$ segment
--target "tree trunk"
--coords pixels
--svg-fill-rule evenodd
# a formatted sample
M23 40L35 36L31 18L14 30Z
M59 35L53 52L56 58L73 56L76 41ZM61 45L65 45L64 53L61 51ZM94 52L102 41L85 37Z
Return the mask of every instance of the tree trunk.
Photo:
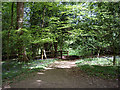
M46 50L47 51L48 51L48 47L49 43L44 43L44 55L46 60L47 58Z
M55 51L54 56L56 59L57 55L57 42L54 42L54 47Z
M117 64L116 63L116 57L114 44L113 42L113 65Z
M23 51L24 49L23 54L23 59L21 60L26 61L28 60L26 53L26 49L23 45Z
M113 65L117 64L116 63L116 55L114 53L113 60Z
M60 52L61 60L62 58L62 49Z
M24 2L17 2L17 25L16 29L18 29L22 28L23 24L23 20L24 10Z
M60 47L61 58L62 60L62 54L63 42L63 37L61 36L62 39ZM62 35L63 35L63 34L62 33Z
M46 60L47 58L46 53L44 49L44 54Z
M10 30L8 31L8 35L7 46L7 60L9 60L9 52L10 54L9 46L9 42L10 34Z
M97 58L101 57L100 56L100 47L98 50Z
M43 15L43 19L42 26L40 27L44 28L44 22L45 12L45 8L44 6ZM43 59L43 54L44 56L43 50L45 50L41 48L41 59ZM44 48L44 43L43 46Z
M42 25L42 29L44 27L45 17L45 8L44 6L43 15L43 20L42 23L43 21Z
M11 11L11 27L8 31L8 35L7 46L7 60L9 60L9 56L10 52L9 47L9 43L10 33L10 29L12 29L13 25L13 10L14 2L12 2Z
M23 21L24 11L24 2L17 2L17 24L16 29L21 29L23 25ZM19 52L18 53L20 61L22 60L23 61L28 61L28 58L27 58L25 46L23 45L22 44L23 41L19 39L18 40L19 44L20 42L20 47L19 45L18 50ZM18 35L22 35L23 33L23 31L22 31L18 33ZM21 56L22 54L22 58Z
M112 45L113 51L113 65L117 64L116 63L116 55L115 44L113 40L113 47Z
M12 2L11 14L11 29L13 29L13 12L14 2Z
M41 59L43 59L43 49L41 49Z

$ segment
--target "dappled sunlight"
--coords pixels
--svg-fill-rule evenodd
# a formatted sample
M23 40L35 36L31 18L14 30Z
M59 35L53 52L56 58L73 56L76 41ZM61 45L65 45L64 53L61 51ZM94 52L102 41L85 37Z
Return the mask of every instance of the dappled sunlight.
M41 72L37 72L37 74L42 75L40 74L45 74Z
M107 66L93 65L86 64L84 65L78 65L80 64L76 65L82 70L88 74L89 75L98 76L104 78L108 78L106 79L112 78L110 79L118 78L118 67L111 66Z
M49 60L45 59L47 60L32 60L27 63L25 62L10 61L4 61L2 64L2 72L3 70L2 77L3 81L7 80L5 79L10 79L15 77L19 75L24 73L25 74L30 73L35 71L39 71L45 69L51 69L49 68L45 68L48 64L52 63L56 60L52 59L47 59Z
M34 66L32 67L29 68L32 69L43 68L43 66Z
M43 81L41 80L35 80L39 83L41 83Z
M88 74L98 76L112 78L116 77L116 72L113 70L116 70L114 66L114 68L111 66L103 66L85 64L87 65L80 65L79 67L75 67L80 64L76 64L76 63L75 59L74 61L55 61L54 63L50 64L42 70L40 71L38 67L38 71L39 70L34 77L21 81L18 83L12 84L11 87L16 87L14 88L18 87L27 88L48 88L46 87L50 88L67 87L83 87L83 88L87 86L88 87L101 87L102 84L102 87L108 87L110 86L112 82L111 81L108 85L108 81L103 80L95 77L88 77L90 76L83 72L86 71L87 71ZM117 81L116 80L114 84L113 82L113 86L116 86ZM92 59L86 59L85 61L90 60L88 61L92 61ZM34 68L37 66L33 66ZM104 85L103 83L104 81ZM96 86L97 85L99 86Z
M31 88L38 87L40 87L42 82L42 80L38 80L40 79L33 81L32 82L29 87ZM32 86L33 87L31 87L31 86Z
M33 78L29 78L25 80L19 82L11 85L11 87L18 88L87 88L85 87L90 88L96 88L96 87L100 88L103 87L101 88L108 87L116 87L117 83L116 81L113 82L109 81L109 82L106 80L94 77L90 77L86 74L79 69L81 68L76 67L74 68L65 69L60 68L62 69L57 69L47 70L44 72L39 72L39 76L38 73ZM43 74L44 73L46 74Z
M63 65L56 67L58 68L72 68L72 66L61 66Z
M54 69L54 68L45 67L44 69L47 70Z
M87 74L97 76L104 78L108 78L106 79L112 78L110 79L114 78L117 78L118 76L118 67L116 66L118 66L116 62L116 65L113 66L113 62L112 57L109 57L105 56L107 57L93 58L87 58L79 60L76 61L77 66L82 70L86 72Z
M12 88L9 86L11 85L5 85L5 86L1 88L3 89Z
M58 61L54 62L54 63L50 65L50 67L59 68L69 68L76 67L75 61Z
M105 66L113 66L113 62L112 57L101 57L99 58L89 58L81 59L76 61L76 64L83 65L92 65ZM117 57L116 61L116 63L117 61L116 66L118 66L118 63L119 59Z

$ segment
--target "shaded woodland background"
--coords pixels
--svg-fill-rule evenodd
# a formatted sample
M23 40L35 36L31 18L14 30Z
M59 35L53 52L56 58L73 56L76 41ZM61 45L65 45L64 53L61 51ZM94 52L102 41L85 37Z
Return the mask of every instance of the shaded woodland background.
M19 61L25 61L34 60L38 56L43 59L45 55L44 54L46 51L46 57L58 57L60 54L56 51L69 51L69 55L73 55L81 57L93 56L108 55L112 55L113 57L113 64L115 64L115 56L120 54L120 24L119 26L120 20L120 3L118 2L98 2L94 3L92 2L88 3L84 2L3 2L2 5L2 59L5 60L10 60L14 58Z

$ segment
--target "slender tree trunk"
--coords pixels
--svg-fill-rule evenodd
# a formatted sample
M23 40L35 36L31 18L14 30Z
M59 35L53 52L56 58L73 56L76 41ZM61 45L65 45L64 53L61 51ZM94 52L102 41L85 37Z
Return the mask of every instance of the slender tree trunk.
M43 50L43 49L41 49L41 59L43 59L43 53L44 55Z
M44 49L44 54L46 60L47 58L46 51Z
M24 52L23 50L23 61L29 60L28 59L28 58L26 54L26 49L23 45Z
M115 44L115 40L112 36L112 42L113 40L112 44L113 52L113 65L117 64L116 63L116 53Z
M116 63L116 55L114 53L113 60L113 65L117 64Z
M44 24L45 12L45 6L43 12L43 17L42 28L44 28ZM41 50L41 59L43 59L43 58L44 52L43 54L44 48L43 50L44 46L44 43L43 45L43 49L42 47Z
M10 29L12 29L13 25L13 9L14 3L13 1L11 8L11 27L8 31L8 35L7 46L7 60L9 60L9 56L10 52L9 47L9 43L10 33Z
M116 54L114 44L113 45L113 65L117 64L116 63Z
M13 28L13 12L14 2L12 2L11 14L11 28Z
M98 50L98 54L97 56L99 59L100 55L100 48Z
M57 42L54 42L54 47L55 51L54 56L56 59L57 55Z
M64 35L62 34L61 38L62 38L62 39L60 47L61 55L61 60L63 55L62 53L63 43L63 38L62 36Z
M49 43L44 43L44 55L46 60L47 58L46 50L47 51L48 51L48 47Z
M60 52L61 60L62 58L62 49Z
M7 46L7 60L9 60L9 56L10 52L9 47L9 42L10 34L10 30L8 31L8 35Z

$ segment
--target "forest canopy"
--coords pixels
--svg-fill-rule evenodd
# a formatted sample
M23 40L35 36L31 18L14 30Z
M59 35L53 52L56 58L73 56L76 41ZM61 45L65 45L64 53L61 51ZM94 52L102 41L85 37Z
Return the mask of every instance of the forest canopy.
M27 61L35 58L38 54L42 54L44 51L57 51L61 50L65 51L69 51L69 55L75 55L83 57L97 55L110 55L114 56L113 64L115 64L115 56L120 54L120 24L119 26L120 20L120 3L118 2L94 2L96 3L90 2L3 2L2 5L2 53L3 59L8 59L8 60L14 57L18 57L18 60L23 61ZM40 57L43 58L43 56Z

